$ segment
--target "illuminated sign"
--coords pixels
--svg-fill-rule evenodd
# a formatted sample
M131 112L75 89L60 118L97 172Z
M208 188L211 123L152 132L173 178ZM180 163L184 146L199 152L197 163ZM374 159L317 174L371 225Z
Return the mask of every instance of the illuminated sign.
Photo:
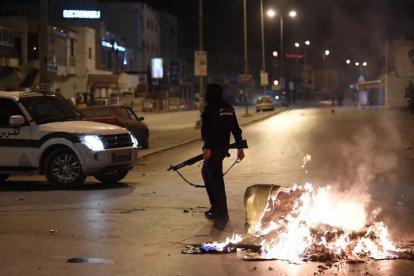
M163 59L161 58L152 58L151 61L151 72L152 78L158 79L163 78Z
M96 10L63 10L63 18L67 18L86 19L99 19L100 17L100 11Z
M303 55L301 54L287 53L285 54L286 58L291 59L302 59L303 57Z
M115 51L125 52L126 50L126 48L122 46L119 45L118 42L114 41L113 43L103 40L101 41L101 45L108 48L112 48Z

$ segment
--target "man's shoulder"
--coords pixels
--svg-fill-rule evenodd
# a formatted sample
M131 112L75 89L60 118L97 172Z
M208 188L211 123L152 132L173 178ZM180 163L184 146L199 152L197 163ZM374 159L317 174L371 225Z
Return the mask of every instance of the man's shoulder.
M224 105L219 109L220 115L221 116L235 116L235 110L232 106L227 104L228 105Z

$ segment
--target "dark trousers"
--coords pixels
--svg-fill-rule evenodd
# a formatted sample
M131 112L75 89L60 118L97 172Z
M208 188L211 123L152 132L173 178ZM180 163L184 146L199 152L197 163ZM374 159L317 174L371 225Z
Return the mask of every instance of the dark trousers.
M227 150L212 150L212 154L210 158L204 161L202 168L202 175L206 188L212 209L214 211L218 213L222 213L227 214L227 204L225 188L223 176L223 167L222 163L227 154Z

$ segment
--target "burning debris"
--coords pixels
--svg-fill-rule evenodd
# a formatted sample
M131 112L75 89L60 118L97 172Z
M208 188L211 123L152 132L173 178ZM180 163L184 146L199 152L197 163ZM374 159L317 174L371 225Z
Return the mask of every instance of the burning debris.
M413 260L414 256L411 251L406 250L396 247L393 242L389 240L387 226L382 222L374 222L379 210L375 210L369 219L366 213L364 205L357 201L352 201L343 196L335 196L330 190L329 186L315 190L309 183L302 186L294 185L289 189L274 185L257 184L248 188L245 195L246 224L247 236L235 235L223 242L206 243L201 245L198 252L182 252L186 253L225 253L234 252L239 248L244 248L240 244L250 237L256 238L260 245L255 252L250 251L245 257L246 260L255 260L272 259L285 260L295 263L300 263L304 261L314 261L331 263L340 261L363 262L368 259L374 259L378 260L403 258Z

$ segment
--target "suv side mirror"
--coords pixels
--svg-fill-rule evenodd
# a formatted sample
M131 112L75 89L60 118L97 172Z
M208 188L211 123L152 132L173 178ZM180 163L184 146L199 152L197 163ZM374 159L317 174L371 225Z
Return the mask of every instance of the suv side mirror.
M12 115L11 117L10 115L9 121L9 125L13 126L17 126L17 127L22 125L25 124L25 118L21 115Z

